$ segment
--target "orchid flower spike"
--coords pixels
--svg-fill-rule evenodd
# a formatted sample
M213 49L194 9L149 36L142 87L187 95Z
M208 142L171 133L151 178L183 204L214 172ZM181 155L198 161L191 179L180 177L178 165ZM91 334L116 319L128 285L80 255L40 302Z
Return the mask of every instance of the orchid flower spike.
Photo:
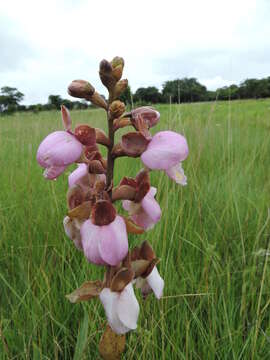
M121 292L111 291L111 288L104 288L101 292L99 296L102 303L104 307L108 322L113 331L118 334L125 334L131 330L135 330L137 326L137 322L139 313L139 305L134 293L132 283L129 283Z
M188 154L188 146L185 137L179 134L172 131L162 131L155 134L144 152L142 153L141 158L142 162L150 169L157 170L164 170L170 178L171 178L177 183L183 185L187 184L186 177L182 168L181 162L187 158Z

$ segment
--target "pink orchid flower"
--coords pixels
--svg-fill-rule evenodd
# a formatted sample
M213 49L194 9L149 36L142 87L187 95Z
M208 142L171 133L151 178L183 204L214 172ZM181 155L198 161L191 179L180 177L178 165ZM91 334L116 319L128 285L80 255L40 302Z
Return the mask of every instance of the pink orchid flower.
M153 291L157 299L161 298L163 294L164 285L164 281L161 277L156 266L155 266L149 275L145 278L140 277L135 280L136 284L136 287L141 289L143 295L146 296L152 292Z
M186 177L182 168L181 163L188 155L188 146L185 137L179 134L172 131L161 131L154 135L152 139L148 145L145 151L142 153L141 158L142 162L150 169L164 170L170 178L171 178L177 183L183 185L187 184Z
M104 288L101 292L99 296L102 303L104 307L108 322L113 331L118 334L124 334L131 330L136 329L139 312L139 305L134 293L133 287L130 282L120 293L111 291L109 288Z
M75 137L71 131L71 120L69 111L66 107L62 106L61 111L63 124L66 131L57 131L50 134L42 141L38 149L37 154L37 160L41 167L45 168L44 177L51 180L57 178L60 174L64 172L67 166L75 162L79 159L81 155L83 150L83 146L79 140Z
M37 154L37 160L41 167L45 168L44 176L48 179L54 179L58 177L62 172L64 172L67 166L77 161L80 157L82 153L83 149L82 145L75 137L75 136L65 131L57 131L48 135L41 143L38 149Z
M142 227L146 230L150 229L160 220L161 216L161 209L158 203L154 197L157 191L156 187L151 187L150 189L141 201L142 202L136 203L129 200L123 200L123 208L130 213L129 214L134 222L138 225Z
M107 264L113 266L117 265L127 255L128 249L128 241L126 227L125 223L122 217L121 218L118 214L113 221L106 225L95 225L91 219L85 221L81 227L81 234L83 250L86 257L89 261L96 264L101 265Z

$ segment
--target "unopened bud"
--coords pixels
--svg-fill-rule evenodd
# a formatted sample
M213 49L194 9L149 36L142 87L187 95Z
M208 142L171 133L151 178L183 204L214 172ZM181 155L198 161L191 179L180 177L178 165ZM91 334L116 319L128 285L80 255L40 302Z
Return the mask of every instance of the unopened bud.
M93 86L88 82L84 80L75 80L69 85L68 90L69 95L74 96L72 97L82 98L88 100L90 100L90 97L94 94L95 90Z
M100 78L104 86L106 86L110 91L115 85L116 81L112 73L113 69L111 63L106 60L102 60L100 63L100 67L99 72Z
M125 111L125 104L122 102L118 100L114 101L113 101L109 108L109 110L111 117L115 119L116 118L120 117Z
M108 106L106 101L99 93L95 91L93 95L91 96L89 100L95 105L99 107L104 108L106 111Z
M124 59L121 57L116 56L116 57L113 58L111 62L112 69L113 68L114 68L120 65L123 67L124 67Z
M121 79L123 71L124 65L124 59L120 57L114 57L112 61L111 60L112 70L113 77L114 77L116 81L119 81Z
M116 84L114 91L114 98L118 98L121 94L127 87L128 85L128 81L127 79L123 79L123 80L118 81Z

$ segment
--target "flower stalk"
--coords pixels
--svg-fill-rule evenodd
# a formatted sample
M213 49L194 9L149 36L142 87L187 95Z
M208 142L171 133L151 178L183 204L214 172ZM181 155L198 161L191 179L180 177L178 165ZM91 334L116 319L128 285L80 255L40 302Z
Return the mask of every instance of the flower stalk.
M108 91L108 100L101 96L89 82L84 80L74 80L68 88L68 93L72 96L90 101L95 105L106 111L107 121L107 135L100 129L91 127L87 124L76 126L73 132L70 113L66 107L62 106L61 111L64 130L51 133L41 143L37 152L37 161L44 170L44 177L49 180L56 179L72 164L76 163L78 168L69 175L67 197L67 213L63 221L65 233L73 242L77 249L83 253L87 261L95 265L104 267L104 279L97 279L86 282L66 297L72 304L98 298L103 305L108 324L99 344L99 352L104 359L119 360L125 348L125 333L136 329L139 315L139 305L133 285L141 291L143 299L153 293L158 300L163 297L164 281L160 275L157 266L159 261L152 247L146 240L141 245L132 249L128 242L128 233L140 235L152 229L161 219L162 211L155 197L157 189L151 185L150 170L162 170L179 185L186 185L187 181L182 165L188 154L187 140L181 135L171 131L161 131L152 136L151 129L160 121L160 114L152 107L139 107L125 114L125 104L117 99L129 84L122 76L125 61L120 57L115 57L112 61L102 60L100 64L99 73L101 81ZM114 184L115 158L120 157L140 158L143 164L142 169L135 178L124 176L119 184ZM132 131L127 131L115 145L115 133L119 128L133 127ZM114 204L120 200L127 215L119 214ZM107 147L107 159L104 158L99 150L100 145Z

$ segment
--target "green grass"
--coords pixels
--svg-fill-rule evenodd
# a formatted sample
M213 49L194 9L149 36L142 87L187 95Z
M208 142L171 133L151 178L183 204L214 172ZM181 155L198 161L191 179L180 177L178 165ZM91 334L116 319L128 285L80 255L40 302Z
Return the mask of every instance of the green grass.
M157 107L161 114L160 125L152 130L169 129L184 133L188 140L190 155L183 165L188 178L188 186L183 188L176 185L161 172L150 173L152 184L158 188L157 198L163 210L162 219L154 229L140 236L129 236L131 248L146 238L151 242L161 260L159 269L166 282L164 297L159 303L152 295L144 302L139 294L140 310L138 329L128 335L125 359L270 359L270 271L268 262L270 230L270 215L268 209L270 202L270 101L256 101L204 103ZM103 269L90 264L63 233L62 220L66 213L67 172L56 181L46 181L35 159L37 147L46 134L61 128L60 111L36 114L20 114L0 118L1 169L0 174L0 326L1 334L0 349L1 359L73 359L77 341L85 345L80 359L99 359L97 348L105 321L104 312L99 300L73 305L64 297L86 280L102 277ZM73 123L86 123L105 128L105 115L101 110L72 112ZM124 175L134 176L140 168L140 160L122 159L116 161L115 183Z

